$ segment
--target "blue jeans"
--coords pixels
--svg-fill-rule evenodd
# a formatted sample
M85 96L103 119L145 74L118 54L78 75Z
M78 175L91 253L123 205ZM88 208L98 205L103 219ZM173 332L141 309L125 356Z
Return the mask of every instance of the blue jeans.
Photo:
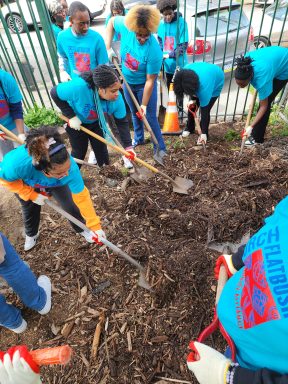
M159 149L166 151L166 147L163 139L156 113L157 105L157 82L155 79L153 90L149 101L147 107L146 113L146 117L157 140L159 144ZM143 123L136 115L137 109L129 93L127 88L124 83L123 87L124 91L125 98L130 109L131 113L134 130L134 142L138 144L144 143L144 128ZM137 100L140 106L142 104L143 92L145 84L129 84L131 89ZM154 143L154 152L157 147L156 147Z
M0 232L0 276L7 281L8 284L21 299L26 306L34 310L39 311L43 309L46 303L46 294L42 287L38 286L35 276L27 265L20 258L6 237ZM22 318L21 311L13 306L14 305L7 304L4 296L0 295L0 325L12 329L19 327L22 322ZM4 247L4 258L3 256L1 240Z

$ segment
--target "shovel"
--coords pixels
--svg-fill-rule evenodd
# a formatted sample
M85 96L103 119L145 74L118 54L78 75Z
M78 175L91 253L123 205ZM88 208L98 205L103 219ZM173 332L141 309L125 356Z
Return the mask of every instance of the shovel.
M23 145L24 143L19 137L12 132L10 131L2 125L0 123L0 130L1 130L7 135L7 139L19 143L17 144ZM74 157L74 161L79 164L89 166L89 167L98 168L98 166L93 164L91 164L82 160L75 158Z
M246 121L245 128L249 126L250 122L253 112L257 96L257 92L256 90L251 101L251 104L250 104L248 113ZM242 139L241 146L239 154L239 156L241 156L243 152L245 144L245 142L247 138L244 136Z
M192 187L193 183L191 180L182 177L176 176L175 181L169 176L163 172L159 170L153 166L142 160L136 156L132 161L136 162L141 165L145 167L154 173L159 174L164 178L172 183L173 187L173 191L180 194L188 194L188 189ZM102 137L82 126L80 126L80 129L98 140L104 143L115 150L128 157L130 156L129 152L125 151L122 147L117 146L109 142ZM60 118L68 123L69 119L66 117L60 114Z
M202 132L199 120L197 116L197 112L195 112L194 116L195 126L196 124L196 129L198 134L201 135ZM204 142L202 142L203 147L203 151L206 152L206 146ZM194 102L195 104L195 101Z
M159 144L151 127L145 115L143 115L143 122L150 135L153 142L157 147L156 153L154 155L154 160L163 166L163 158L166 154L161 155L160 152L159 148ZM124 77L124 76L116 60L114 60L113 63L122 78L133 101L139 113L142 114L141 108L129 85Z
M101 242L109 248L116 254L120 256L130 263L139 270L140 274L138 282L138 285L148 290L151 290L151 287L145 278L144 269L143 267L130 256L125 252L123 251L118 247L106 239L102 238L101 237ZM68 220L72 222L84 231L89 233L90 231L86 226L85 224L84 224L73 216L51 201L46 199L45 203L64 217L68 219Z

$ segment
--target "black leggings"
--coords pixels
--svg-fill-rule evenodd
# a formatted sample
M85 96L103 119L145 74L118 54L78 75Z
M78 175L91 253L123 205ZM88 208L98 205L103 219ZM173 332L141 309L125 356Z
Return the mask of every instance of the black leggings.
M201 117L200 125L202 133L208 135L209 126L210 122L210 112L218 97L212 97L208 105L204 107L200 107ZM188 116L187 129L190 133L194 133L195 131L195 121L193 116L188 110ZM199 108L199 99L197 98L196 102Z
M25 230L26 235L32 237L38 233L40 221L41 206L32 202L31 200L26 201L22 200L16 193L16 197L17 197L21 204ZM71 191L67 185L58 187L46 189L47 192L52 195L62 208L64 210L85 224L85 221L80 212L79 209L73 201ZM71 222L70 223L74 230L78 233L84 231L77 226Z
M109 157L107 148L106 144L103 143L84 132L80 130L76 130L71 128L67 125L66 132L67 132L72 149L71 155L75 158L82 160L84 160L87 152L88 146L88 142L90 142L92 148L96 158L97 162L100 167L104 165L104 164L109 165ZM82 123L82 127L83 126L102 137L103 137L103 132L99 125L98 121L95 122L90 124ZM81 166L77 165L81 168Z
M252 134L253 137L257 143L263 143L264 141L264 137L266 129L268 123L271 110L271 105L277 95L285 86L288 81L288 78L287 80L283 80L273 79L273 88L272 92L268 98L268 104L267 109L265 113L259 122L253 127Z

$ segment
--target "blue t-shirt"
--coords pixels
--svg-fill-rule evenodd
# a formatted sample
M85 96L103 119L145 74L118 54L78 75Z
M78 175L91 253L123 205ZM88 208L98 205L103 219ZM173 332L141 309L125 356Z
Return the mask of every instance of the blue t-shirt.
M174 21L170 23L167 23L163 20L161 20L157 33L162 40L163 46L163 53L169 53L175 50L177 46L177 23L179 23L179 35L178 40L179 38L178 44L187 43L188 41L188 30L186 21L180 15L179 19ZM169 58L164 60L164 66L165 72L170 74L174 74L176 67L176 58ZM178 64L181 68L186 65L187 59L186 50L184 55L179 55Z
M76 78L71 81L63 83L57 84L57 94L60 99L68 102L71 107L79 118L83 123L92 123L98 120L94 98L93 91L88 85L86 81L81 78ZM115 117L119 119L126 117L126 110L124 102L121 93L119 92L117 99L112 101L108 101L100 99L102 107L104 112Z
M113 41L120 41L121 37L121 35L122 34L118 33L115 32L113 37ZM105 27L107 27L107 25L112 16L111 12L110 15L109 13L105 20ZM128 12L129 11L125 9L124 11L124 15L126 15Z
M67 67L67 72L70 74L71 78L79 76L80 73L94 69L101 64L106 64L109 62L107 52L103 38L99 33L89 29L86 35L82 36L75 35L72 31L72 27L59 33L57 40L57 49L58 53L64 60Z
M54 36L56 41L57 41L57 36L58 38L59 33L63 31L63 29L62 29L57 25L53 23L51 25Z
M128 83L133 84L145 84L146 80L146 75L158 75L162 64L162 52L158 43L155 37L152 34L142 46L136 39L136 34L128 29L125 24L125 16L117 16L114 20L114 26L115 32L121 34L121 39L120 54L122 62L122 71Z
M184 67L184 69L192 70L198 75L199 79L199 87L195 94L199 98L200 106L204 107L208 105L212 97L218 97L222 90L224 83L224 73L222 69L215 64L208 63L204 62L199 62L195 63L189 64Z
M10 113L9 104L18 103L22 100L22 96L17 83L13 76L9 73L1 69L0 70L0 123L5 127L11 131L16 128L15 122L12 117Z
M84 183L78 166L70 155L71 165L67 176L66 176L61 179L46 177L44 173L35 169L32 163L32 157L28 154L28 150L22 145L6 154L0 164L0 178L10 182L18 180L23 180L24 183L34 188L52 188L67 185L73 194L78 194L84 190Z
M258 91L260 100L264 100L272 93L273 89L273 79L286 80L288 79L288 48L273 46L252 51L246 54L245 57L248 56L254 60L251 65L253 66L254 73L251 82L254 88Z
M288 349L288 245L287 237L288 229L288 197L285 197L277 206L273 214L265 220L265 225L250 239L245 248L243 259L245 266L229 279L222 292L217 310L220 321L233 340L237 348L237 359L241 366L255 370L264 367L282 373L287 373Z

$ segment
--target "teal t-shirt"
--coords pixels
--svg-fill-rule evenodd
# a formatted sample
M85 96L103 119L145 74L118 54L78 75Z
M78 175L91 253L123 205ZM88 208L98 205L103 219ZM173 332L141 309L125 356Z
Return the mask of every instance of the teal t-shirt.
M228 280L222 292L217 309L220 322L231 337L237 348L237 360L242 367L256 370L264 367L282 373L287 373L288 349L288 246L287 238L288 228L288 196L277 205L273 214L265 220L265 225L250 239L245 248L243 259L245 265Z
M158 75L162 64L162 52L156 38L152 35L148 38L146 42L142 45L137 41L135 33L128 29L125 24L125 16L117 16L114 20L114 26L115 32L121 34L121 39L120 54L122 62L122 71L128 83L133 84L145 84L146 80L146 75Z
M71 81L63 83L57 84L57 94L60 99L68 102L71 107L79 118L83 123L92 123L98 120L98 117L94 100L94 92L88 85L86 81L81 78L76 78ZM120 119L126 116L126 110L124 102L121 93L119 93L117 99L112 101L108 101L100 99L102 107L104 112L117 118Z
M288 48L274 46L251 51L244 56L249 56L253 60L252 64L254 72L251 82L254 88L258 91L260 100L264 100L272 93L273 87L273 79L286 80L288 79Z
M76 194L82 192L84 188L84 183L78 166L70 155L71 165L67 176L66 176L61 179L46 177L44 173L35 169L32 163L32 158L28 153L28 151L24 144L6 154L0 164L0 178L9 181L23 180L24 183L34 188L52 188L67 185L73 194Z
M121 35L122 34L118 33L115 32L114 34L113 41L120 41L121 37ZM105 27L107 27L107 25L112 16L111 12L106 18L105 21ZM124 10L124 14L125 16L128 12L128 10Z
M179 38L178 44L187 43L188 41L188 30L186 21L180 15L179 19L174 21L170 23L167 23L163 20L161 20L157 33L162 40L163 46L163 53L169 53L175 50L177 46L177 23L179 23L179 35L178 40ZM164 66L165 72L170 74L174 74L176 67L176 58L169 58L164 60ZM187 61L187 56L185 51L184 55L179 55L178 64L181 68L186 65Z
M75 35L72 31L72 27L59 33L57 40L57 47L58 55L64 58L65 64L67 67L67 71L73 79L83 72L95 69L99 64L106 64L109 62L106 48L103 38L99 33L89 29L86 35L82 36Z
M22 100L22 96L17 83L13 76L9 73L1 69L0 70L0 124L1 124L8 129L11 130L15 129L16 127L15 123L10 113L9 104L17 103Z
M199 79L199 88L196 92L196 96L199 98L200 106L204 107L208 105L212 97L218 97L222 90L224 83L224 73L222 69L215 64L208 63L202 62L195 63L189 64L184 67L184 69L192 70L198 75Z
M57 36L58 38L59 33L63 31L63 29L62 29L57 25L53 23L51 25L54 36L56 41L57 41Z

